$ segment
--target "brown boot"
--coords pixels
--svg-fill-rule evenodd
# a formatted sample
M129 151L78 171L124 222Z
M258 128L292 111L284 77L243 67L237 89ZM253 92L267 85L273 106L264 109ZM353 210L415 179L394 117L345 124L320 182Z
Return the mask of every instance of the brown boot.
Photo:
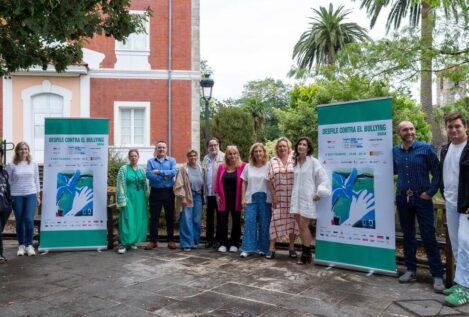
M168 244L168 248L171 249L176 249L177 247L175 242L173 241L169 241Z
M143 248L146 250L152 250L156 248L157 248L157 243L153 242L149 241L151 242L148 242L146 246Z

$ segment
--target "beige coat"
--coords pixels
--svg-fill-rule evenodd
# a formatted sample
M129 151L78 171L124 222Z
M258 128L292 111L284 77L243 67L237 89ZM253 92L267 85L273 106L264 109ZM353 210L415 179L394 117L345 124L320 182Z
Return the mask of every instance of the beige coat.
M187 207L193 207L193 203L192 192L189 180L188 173L188 167L186 162L178 171L173 188L175 196L176 204L176 211L178 212L182 211L183 206L182 205L183 198L185 198L187 203ZM198 166L201 171L203 179L205 180L205 175L204 171L199 164ZM205 189L205 181L204 182L204 191Z
M216 175L218 168L219 164L223 164L225 155L222 151L219 151L214 162L213 161L212 178L212 183L214 188L216 180ZM207 185L208 183L206 177L208 177L207 170L208 170L209 160L209 154L207 154L204 158L202 164L202 168L204 172L204 198L205 200L208 194L209 194Z

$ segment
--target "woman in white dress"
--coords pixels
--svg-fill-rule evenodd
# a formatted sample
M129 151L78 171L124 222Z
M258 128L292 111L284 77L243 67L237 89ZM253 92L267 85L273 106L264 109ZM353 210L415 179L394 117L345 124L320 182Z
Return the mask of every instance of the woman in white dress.
M331 192L331 183L326 171L317 159L312 156L313 152L312 141L307 137L302 137L297 142L294 149L294 180L291 198L290 213L294 214L296 222L298 223L302 245L302 254L297 263L304 264L312 262L312 235L309 229L310 219L317 219L317 201L324 197L330 196Z

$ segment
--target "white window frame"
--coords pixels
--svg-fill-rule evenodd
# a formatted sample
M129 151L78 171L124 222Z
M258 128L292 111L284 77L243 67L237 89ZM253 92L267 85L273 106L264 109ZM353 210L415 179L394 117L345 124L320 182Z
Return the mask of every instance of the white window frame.
M119 147L139 146L144 147L151 146L150 143L150 102L142 102L134 101L136 102L128 101L114 101L114 146ZM131 109L144 110L144 144L122 144L121 125L121 109ZM131 129L132 140L134 131ZM131 124L133 128L133 120Z
M33 130L34 128L32 124L33 120L32 98L36 95L41 94L55 94L63 97L63 117L66 118L70 117L71 110L72 92L69 90L60 86L54 85L48 80L44 80L41 84L29 87L25 89L21 92L21 96L23 104L23 139L30 144L31 151L34 157L35 153L33 134Z
M121 43L124 46L123 41L115 41L115 50L117 53L122 52L126 54L127 55L149 55L150 51L150 18L149 16L147 21L143 21L146 33L144 33L147 37L146 49L142 50L138 50L125 48L120 47ZM131 14L143 16L147 13L144 11L131 10L129 11ZM132 33L130 34L134 34L136 33Z

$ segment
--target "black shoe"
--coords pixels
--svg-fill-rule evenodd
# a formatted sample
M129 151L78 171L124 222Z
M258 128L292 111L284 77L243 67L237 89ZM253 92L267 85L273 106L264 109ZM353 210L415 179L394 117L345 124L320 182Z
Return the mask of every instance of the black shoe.
M212 242L214 241L207 241L205 244L205 248L212 248L214 243Z
M293 249L294 250L289 250L289 257L295 259L298 257L297 252Z
M310 264L312 263L312 259L311 248L306 246L302 246L302 253L300 258L297 262L297 264L301 265Z

